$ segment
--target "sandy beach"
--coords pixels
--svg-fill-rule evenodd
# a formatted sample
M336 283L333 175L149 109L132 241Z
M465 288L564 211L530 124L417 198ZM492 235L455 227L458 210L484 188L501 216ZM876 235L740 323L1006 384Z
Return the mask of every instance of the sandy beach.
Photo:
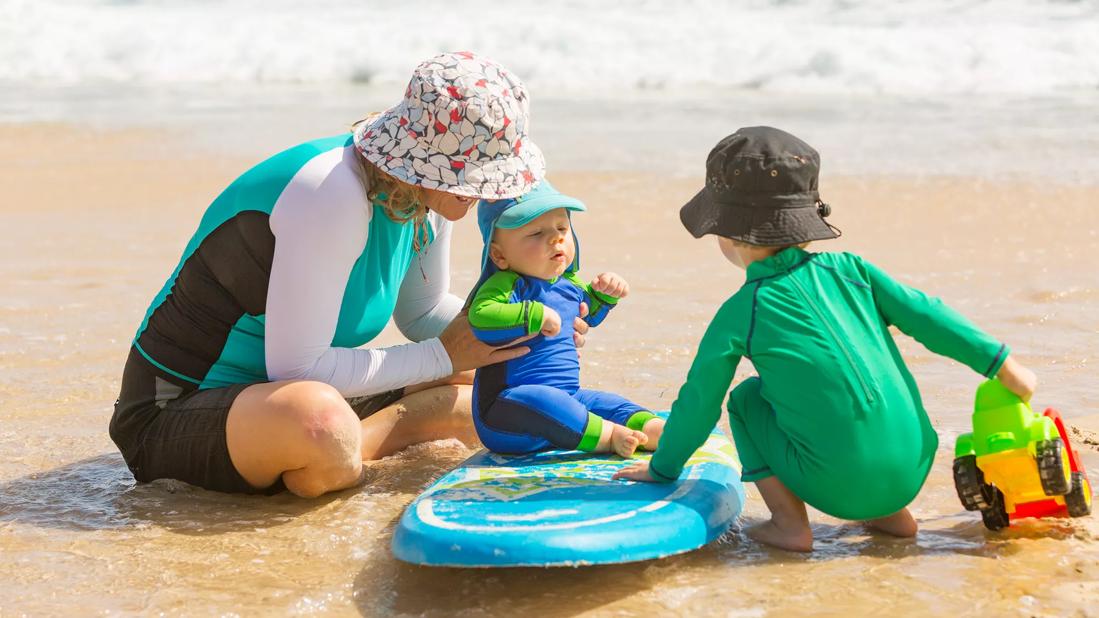
M484 571L418 568L396 562L389 552L391 529L402 509L425 485L473 452L455 441L420 445L371 466L367 485L316 500L219 495L169 480L136 486L105 432L130 338L152 295L170 271L208 201L268 150L213 155L184 134L153 128L95 130L62 123L0 125L0 453L0 615L131 614L206 615L497 615L503 612L552 616L763 615L1093 615L1099 599L1099 524L1096 519L1028 521L993 535L959 505L950 476L953 438L967 429L977 375L900 335L900 347L915 374L943 445L924 491L911 507L923 530L915 540L892 539L813 513L817 552L801 557L756 545L734 528L718 542L686 555L641 564L577 569ZM1045 180L914 174L826 175L822 187L844 236L816 249L857 251L908 283L934 293L1007 342L1041 377L1036 406L1055 406L1080 427L1076 435L1087 465L1099 465L1095 350L1099 347L1095 207L1099 186L1058 182L1055 171ZM678 224L677 209L701 184L700 175L570 168L568 153L550 153L554 185L587 201L590 212L576 218L587 273L615 269L633 284L630 299L591 338L582 360L585 384L619 391L655 408L668 408L711 314L743 282L743 274L723 261L712 239L695 241ZM459 223L454 244L454 290L463 295L474 278L480 248L474 224ZM766 510L751 488L742 524L760 521ZM390 327L378 343L398 343L401 337ZM753 373L746 361L737 380Z

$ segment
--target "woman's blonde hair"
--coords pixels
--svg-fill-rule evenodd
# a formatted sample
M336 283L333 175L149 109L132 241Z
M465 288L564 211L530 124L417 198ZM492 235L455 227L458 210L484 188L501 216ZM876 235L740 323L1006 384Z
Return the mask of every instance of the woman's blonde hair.
M355 152L356 158L359 163L363 181L370 203L380 205L389 219L398 223L412 222L414 226L413 250L418 253L428 242L430 238L427 227L427 216L428 210L424 203L425 192L421 187L401 181L386 173L365 158L356 147ZM352 130L361 123L371 121L372 117L368 117L354 124Z

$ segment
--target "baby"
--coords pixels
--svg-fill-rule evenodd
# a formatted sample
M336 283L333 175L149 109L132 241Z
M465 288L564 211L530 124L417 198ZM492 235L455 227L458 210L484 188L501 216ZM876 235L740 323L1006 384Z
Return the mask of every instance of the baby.
M571 225L570 212L587 210L580 201L556 192L547 180L532 191L518 198L481 202L477 216L484 243L482 275L469 300L469 320L475 336L484 343L497 346L524 342L531 352L521 357L477 370L473 390L473 417L480 440L492 451L504 453L526 453L551 448L597 452L612 451L623 457L630 457L638 446L656 447L665 422L647 410L616 394L580 388L578 355L573 336L574 319L579 315L592 327L599 325L628 291L628 284L615 273L602 273L589 284L578 278L578 245Z
M746 282L718 311L702 339L688 375L672 407L665 434L650 462L637 463L617 473L616 478L669 482L679 477L685 461L705 441L721 414L721 405L740 359L749 358L759 375L741 382L728 396L729 423L743 465L742 480L755 482L773 518L747 531L754 539L789 550L810 551L813 543L805 503L838 518L863 521L872 527L897 536L914 536L917 524L906 508L918 494L930 469L938 443L916 385L888 330L892 324L933 351L954 359L988 378L993 376L1025 400L1035 388L1035 375L1010 357L1007 345L993 338L939 300L895 281L880 269L855 254L806 252L809 241L836 238L836 230L824 220L831 211L818 195L819 154L807 144L788 133L768 127L743 128L719 142L708 157L706 187L679 212L684 225L696 237L714 233L727 260L746 270Z

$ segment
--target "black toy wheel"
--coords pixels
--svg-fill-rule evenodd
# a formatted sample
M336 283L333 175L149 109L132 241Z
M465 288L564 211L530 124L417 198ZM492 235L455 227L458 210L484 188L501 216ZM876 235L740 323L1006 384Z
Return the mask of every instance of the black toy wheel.
M1082 517L1090 514L1091 510L1090 484L1082 472L1072 472L1072 489L1064 497L1068 513L1070 517Z
M1004 502L1003 493L997 488L991 487L990 498L988 507L981 510L982 518L984 525L990 530L997 531L1010 526L1010 521Z
M1036 457L1038 469L1043 490L1046 495L1063 495L1068 494L1071 488L1066 454L1064 452L1064 444L1060 438L1056 438L1040 442L1036 446Z
M977 466L975 455L967 455L954 459L953 472L955 485L958 496L964 508L970 511L981 510L988 507L988 486L984 483L983 474Z

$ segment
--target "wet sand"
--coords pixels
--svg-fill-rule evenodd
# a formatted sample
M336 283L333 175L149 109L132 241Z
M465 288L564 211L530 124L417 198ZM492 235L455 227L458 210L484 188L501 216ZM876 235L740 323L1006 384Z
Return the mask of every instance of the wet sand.
M851 523L813 514L818 551L803 557L758 546L734 529L718 542L687 555L632 565L577 569L489 571L415 568L395 561L387 549L394 520L422 487L473 452L454 441L421 445L371 466L368 485L313 501L220 495L168 480L137 487L105 432L130 338L153 294L174 266L207 203L233 178L263 156L215 156L193 149L183 136L150 129L95 132L59 125L0 126L0 447L0 615L90 613L420 615L528 613L548 616L673 614L746 616L867 614L1092 615L1099 600L1099 526L1095 519L1026 521L1001 534L987 534L976 515L961 510L950 478L953 438L967 429L973 390L981 378L902 336L900 342L941 438L940 452L924 491L911 507L923 529L915 540L886 539ZM1036 405L1053 405L1081 426L1076 439L1089 466L1099 464L1099 397L1094 378L1099 337L1099 291L1095 186L993 181L976 177L827 177L821 183L844 237L815 248L859 252L903 281L935 293L1009 344L1041 379ZM713 240L694 241L678 224L677 207L693 194L702 179L609 172L551 174L557 188L585 199L591 211L576 218L586 274L613 269L631 281L632 295L591 338L583 358L585 384L618 391L655 408L668 408L711 314L743 282L743 274L723 261ZM454 290L464 294L474 277L480 246L471 220L458 225L454 254ZM750 487L744 525L766 516L758 494ZM391 327L379 342L401 341ZM746 361L736 379L752 374Z

